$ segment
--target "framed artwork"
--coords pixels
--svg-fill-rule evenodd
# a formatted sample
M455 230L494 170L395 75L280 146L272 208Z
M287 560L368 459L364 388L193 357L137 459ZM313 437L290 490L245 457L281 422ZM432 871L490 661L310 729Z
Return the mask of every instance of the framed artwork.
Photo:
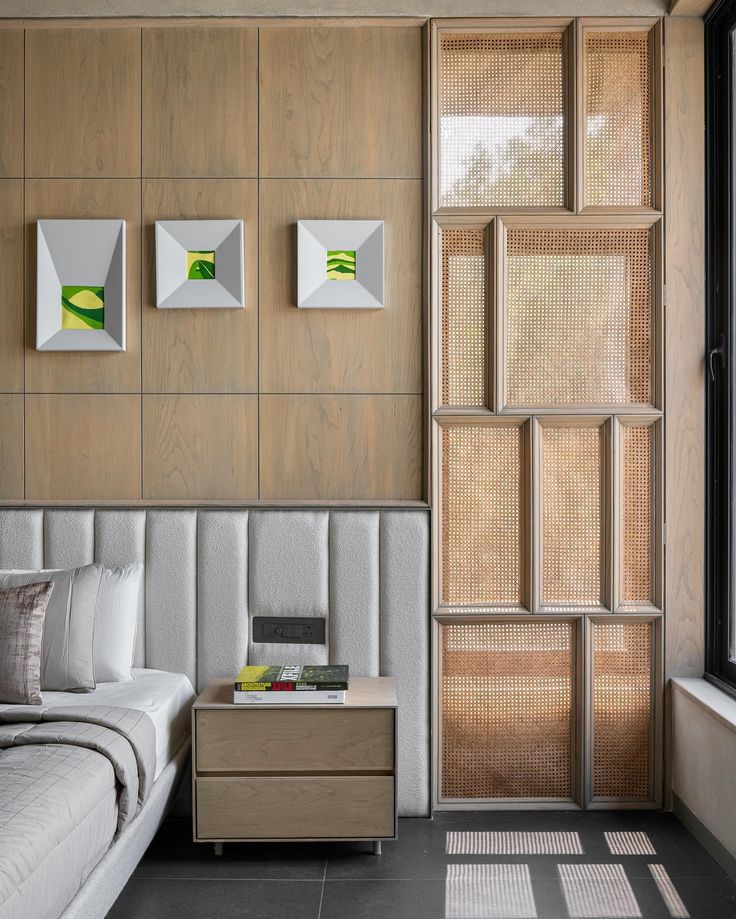
M42 219L37 222L37 287L36 350L67 351L125 351L125 220Z
M303 308L355 308L378 309L384 307L384 222L373 220L307 220L298 222L298 307Z
M224 219L219 220L177 220L156 222L156 287L158 308L244 308L243 220Z

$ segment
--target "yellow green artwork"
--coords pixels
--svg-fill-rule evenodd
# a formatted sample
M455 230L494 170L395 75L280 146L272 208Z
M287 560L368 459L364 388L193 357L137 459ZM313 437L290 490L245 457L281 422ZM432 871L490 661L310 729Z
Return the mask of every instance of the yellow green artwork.
M215 279L215 251L192 250L187 252L187 280Z
M63 285L61 289L61 299L62 329L95 330L104 329L104 287L85 285Z
M327 265L326 270L327 278L333 280L356 280L356 254L355 250L342 250L327 250Z

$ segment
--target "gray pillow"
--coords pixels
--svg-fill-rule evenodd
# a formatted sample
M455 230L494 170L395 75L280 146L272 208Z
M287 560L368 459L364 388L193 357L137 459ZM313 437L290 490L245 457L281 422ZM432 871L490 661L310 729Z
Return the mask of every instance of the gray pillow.
M95 610L102 572L102 565L90 565L73 569L29 571L10 570L0 571L0 588L23 585L48 580L54 582L54 589L47 607L43 630L41 661L41 689L48 691L91 691L95 689L93 649Z
M0 589L0 702L27 704L41 704L40 683L40 672L42 637L44 618L54 585L49 581Z

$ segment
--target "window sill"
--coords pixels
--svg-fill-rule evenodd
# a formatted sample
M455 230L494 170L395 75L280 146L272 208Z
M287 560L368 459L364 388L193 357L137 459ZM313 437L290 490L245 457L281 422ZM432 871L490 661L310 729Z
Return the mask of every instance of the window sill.
M689 698L710 715L736 734L736 699L707 680L702 678L673 678L671 682L673 690Z

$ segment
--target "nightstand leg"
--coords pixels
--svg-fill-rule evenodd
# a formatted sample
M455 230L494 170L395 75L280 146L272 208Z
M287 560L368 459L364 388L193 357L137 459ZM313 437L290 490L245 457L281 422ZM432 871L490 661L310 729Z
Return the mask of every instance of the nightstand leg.
M382 851L382 845L381 841L374 841L372 845L372 851L375 856L380 856Z
M215 856L223 856L223 842L214 842L214 852Z

